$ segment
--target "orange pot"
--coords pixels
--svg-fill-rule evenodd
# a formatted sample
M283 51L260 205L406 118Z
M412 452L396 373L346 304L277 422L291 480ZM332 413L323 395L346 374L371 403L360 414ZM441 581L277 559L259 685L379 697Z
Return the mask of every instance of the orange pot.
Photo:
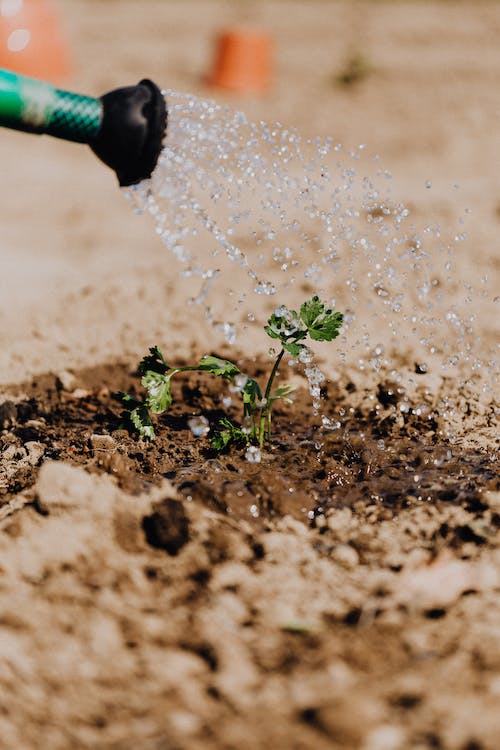
M213 71L208 81L211 86L243 94L260 93L270 87L272 72L272 58L273 46L271 36L265 32L248 30L227 30L218 36Z
M70 73L70 67L68 48L58 15L51 0L0 0L0 68L7 68L20 74L43 79L56 84L63 82Z

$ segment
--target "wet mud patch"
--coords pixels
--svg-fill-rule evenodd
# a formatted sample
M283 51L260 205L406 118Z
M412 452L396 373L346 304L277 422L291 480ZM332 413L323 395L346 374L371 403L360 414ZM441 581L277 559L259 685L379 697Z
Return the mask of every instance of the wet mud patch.
M174 402L169 412L156 420L157 439L150 443L123 429L123 411L116 394L121 390L140 395L139 377L124 364L113 364L78 372L43 375L22 386L9 389L0 408L0 497L5 501L34 485L40 465L48 459L66 461L85 467L88 471L112 474L121 489L134 494L145 491L167 478L187 500L195 500L236 519L244 519L258 525L287 514L318 527L332 509L345 507L359 510L370 506L373 517L388 518L405 508L428 504L438 507L448 503L481 510L481 492L499 487L495 445L485 444L482 450L463 445L459 439L450 440L436 404L440 397L407 399L395 384L382 378L371 390L359 388L345 375L336 383L329 382L323 392L323 414L314 415L306 381L294 394L294 405L275 405L272 441L266 443L259 463L251 463L245 457L245 451L234 446L219 454L210 447L210 435L196 438L188 426L193 415L205 415L213 432L224 415L237 422L242 416L239 402L224 408L221 398L229 396L226 384L198 373L185 373L173 381ZM263 362L246 362L246 371L258 379L266 369ZM321 416L327 417L333 429L323 429Z

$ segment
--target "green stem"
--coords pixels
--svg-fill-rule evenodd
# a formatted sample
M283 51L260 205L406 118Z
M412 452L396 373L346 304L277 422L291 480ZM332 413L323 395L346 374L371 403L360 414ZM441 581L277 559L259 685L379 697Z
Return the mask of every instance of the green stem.
M263 447L266 420L266 418L270 429L271 413L271 406L269 403L269 399L273 383L277 373L279 366L285 352L285 349L282 348L275 362L269 377L264 395L264 399L266 403L262 410L259 422L259 444L261 448Z

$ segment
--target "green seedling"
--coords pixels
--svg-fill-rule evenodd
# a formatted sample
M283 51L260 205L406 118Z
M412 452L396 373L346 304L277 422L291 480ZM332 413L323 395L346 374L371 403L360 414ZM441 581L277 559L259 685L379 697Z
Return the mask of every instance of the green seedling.
M280 342L280 347L263 393L257 381L245 374L233 362L211 355L204 355L196 365L180 367L170 367L158 346L151 348L149 354L143 358L138 368L141 376L141 383L147 392L143 400L122 392L120 397L126 409L124 415L131 426L145 439L154 440L155 433L151 415L157 415L167 412L172 403L171 381L173 376L179 373L193 371L209 373L230 382L233 391L240 393L243 405L243 421L240 427L227 418L221 419L211 441L212 448L220 452L231 444L257 444L262 448L265 438L271 438L272 413L273 405L279 400L291 403L290 395L296 386L286 383L273 388L280 364L285 354L307 362L311 352L304 342L308 338L314 341L331 341L338 336L343 319L342 314L326 307L316 295L302 304L299 313L282 305L271 315L264 329L268 336Z

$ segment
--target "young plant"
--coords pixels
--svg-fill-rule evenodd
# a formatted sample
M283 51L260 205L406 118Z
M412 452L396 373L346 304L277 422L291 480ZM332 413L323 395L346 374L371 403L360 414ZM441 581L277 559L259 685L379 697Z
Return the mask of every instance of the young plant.
M302 304L299 313L282 305L269 318L264 330L272 338L279 341L281 347L276 357L263 394L257 381L245 374L233 362L210 355L204 355L196 365L175 368L169 365L158 347L151 348L149 354L143 358L138 368L141 375L141 383L147 392L143 400L122 392L120 397L127 410L124 415L144 439L153 440L155 435L151 414L158 415L168 411L172 403L171 378L178 373L192 371L206 372L231 382L233 391L241 393L243 405L243 425L238 426L226 418L221 419L210 444L219 452L232 443L256 443L262 448L266 436L271 437L272 411L274 403L280 399L291 403L289 396L294 389L292 384L283 384L272 390L282 358L287 353L302 360L310 356L308 347L303 343L308 337L314 341L330 341L337 337L343 320L342 314L326 307L316 295Z

